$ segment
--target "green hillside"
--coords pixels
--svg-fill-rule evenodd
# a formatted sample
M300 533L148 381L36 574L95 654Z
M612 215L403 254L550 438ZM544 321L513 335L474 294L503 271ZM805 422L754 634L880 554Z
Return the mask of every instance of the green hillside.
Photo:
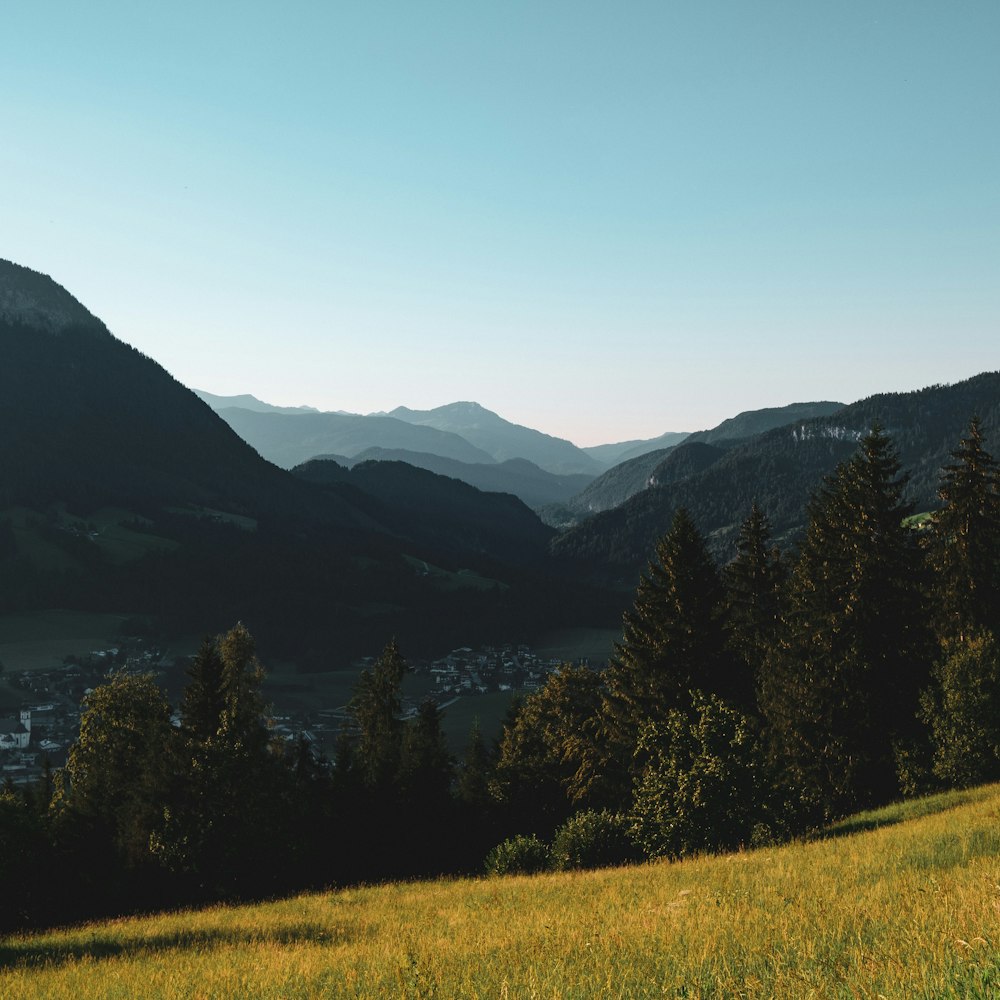
M731 855L584 873L384 885L303 896L280 902L122 920L0 941L0 995L20 998L357 997L732 997L751 998L918 997L996 997L1000 988L1000 785L917 800L854 817L811 841Z

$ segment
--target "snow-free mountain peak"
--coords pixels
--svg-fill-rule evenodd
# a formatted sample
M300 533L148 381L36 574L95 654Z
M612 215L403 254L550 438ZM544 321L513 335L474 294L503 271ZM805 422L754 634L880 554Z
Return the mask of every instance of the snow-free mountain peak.
M103 324L64 288L47 275L6 260L0 260L0 321L22 324L55 333L60 332L71 326L84 326L103 329Z

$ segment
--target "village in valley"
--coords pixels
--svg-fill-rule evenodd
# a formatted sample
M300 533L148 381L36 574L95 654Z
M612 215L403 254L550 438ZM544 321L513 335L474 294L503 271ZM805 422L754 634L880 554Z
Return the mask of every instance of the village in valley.
M45 670L18 671L16 663L7 664L6 679L11 686L24 693L21 708L0 712L0 782L9 785L26 785L63 766L70 746L78 738L84 698L114 670L153 673L170 695L172 704L176 704L188 658L172 658L146 639L131 638L105 648L67 657L61 665ZM423 697L430 697L443 711L461 699L500 693L530 692L544 685L546 677L564 663L560 659L542 657L524 643L476 648L462 646L437 659L409 661L411 674L423 680ZM339 734L351 723L347 704L315 706L312 710L284 708L277 697L272 707L272 726L275 734L291 742L301 737L314 746L318 754L332 755ZM415 716L419 700L404 697L403 718ZM375 663L373 655L354 664L357 673ZM176 725L181 724L178 711L172 718Z

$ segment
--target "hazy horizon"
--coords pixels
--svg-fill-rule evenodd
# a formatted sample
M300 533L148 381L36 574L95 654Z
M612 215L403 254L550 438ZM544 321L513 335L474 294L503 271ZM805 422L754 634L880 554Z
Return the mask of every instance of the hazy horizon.
M1000 5L982 0L957 6L884 0L836 5L696 3L446 5L266 3L81 6L53 0L6 10L0 173L0 255L53 276L126 341L155 359L183 383L221 395L248 393L272 403L360 413L473 399L510 420L586 446L710 427L741 411L814 400L842 400L960 380L1000 365L1000 129L998 123Z

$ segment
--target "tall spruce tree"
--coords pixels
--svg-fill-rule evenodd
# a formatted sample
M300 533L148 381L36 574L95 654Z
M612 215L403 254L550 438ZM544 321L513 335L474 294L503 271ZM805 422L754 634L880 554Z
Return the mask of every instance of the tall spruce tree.
M473 813L484 815L488 812L493 802L490 790L490 779L493 769L493 761L489 750L483 737L478 715L473 721L455 784L455 798Z
M933 516L932 550L935 573L935 591L942 634L945 639L960 638L971 630L985 629L1000 633L1000 471L992 455L985 448L980 420L973 416L968 432L952 455L953 461L944 467L938 494L944 505Z
M167 800L165 825L152 842L164 866L189 876L201 892L226 895L265 884L267 872L275 873L276 866L262 864L272 847L283 817L273 806L284 778L282 758L271 750L266 706L261 693L263 669L256 655L254 638L240 622L225 634L204 641L188 672L188 684L182 698L181 721L182 748L177 757L173 788Z
M428 697L421 702L416 717L407 723L403 732L400 767L397 779L403 799L425 810L439 810L449 801L454 774L455 762L448 748L442 728L442 713L433 699Z
M633 756L641 729L648 723L662 721L671 710L692 711L691 691L698 691L741 703L747 694L732 654L726 647L724 629L724 591L720 576L703 539L686 509L678 509L668 532L656 543L655 556L639 582L633 608L623 614L623 637L604 675L605 687L598 724L600 738L596 748L601 758L589 767L604 787L617 787L627 794L635 768Z
M392 784L398 773L401 756L403 725L400 719L401 707L401 683L408 667L394 638L387 645L374 665L361 673L349 709L358 730L358 739L355 761L361 772L365 783L371 787L386 787Z
M912 509L904 499L905 480L891 440L877 425L861 442L857 453L829 476L808 504L809 524L792 577L780 641L768 659L762 683L761 705L770 727L773 754L808 819L823 819L891 798L899 789L896 771L896 749L919 734L916 718L919 694L927 679L930 648L921 583L922 559L911 530L903 524Z
M205 743L217 737L222 724L222 720L226 705L226 699L223 682L225 668L215 639L206 637L186 671L187 681L182 697L180 713L183 733L191 742Z
M640 580L632 609L623 615L623 640L615 645L615 655L605 675L609 700L631 719L643 722L664 717L669 709L688 705L687 692L693 688L730 698L733 681L731 659L726 655L723 627L723 588L720 576L703 539L686 509L678 509L669 530L656 544L655 557Z
M728 644L745 665L755 690L759 691L764 661L768 652L775 642L779 620L782 587L786 578L785 566L776 547L772 544L769 521L755 501L750 514L741 526L737 544L737 556L724 570L726 592Z

